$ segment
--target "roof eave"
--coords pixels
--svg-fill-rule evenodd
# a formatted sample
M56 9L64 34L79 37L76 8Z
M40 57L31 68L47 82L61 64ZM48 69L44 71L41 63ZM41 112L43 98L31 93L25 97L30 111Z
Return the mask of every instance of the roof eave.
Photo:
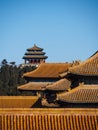
M98 74L86 74L82 73L84 74L74 73L70 72L69 74L71 75L84 76L98 76Z

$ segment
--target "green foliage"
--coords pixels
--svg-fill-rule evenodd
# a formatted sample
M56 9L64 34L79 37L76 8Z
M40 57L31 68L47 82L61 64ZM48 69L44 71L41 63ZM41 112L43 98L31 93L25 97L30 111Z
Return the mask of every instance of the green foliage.
M15 62L10 62L10 63L9 65L6 59L5 59L1 62L0 73L0 95L22 95L22 93L17 90L17 86L21 85L26 83L25 79L23 78L22 77L23 74L27 72L31 71L35 69L35 67L31 67L29 65L29 67L27 66L23 68L20 67L15 65ZM26 92L23 94L26 95ZM31 96L31 91L30 94Z

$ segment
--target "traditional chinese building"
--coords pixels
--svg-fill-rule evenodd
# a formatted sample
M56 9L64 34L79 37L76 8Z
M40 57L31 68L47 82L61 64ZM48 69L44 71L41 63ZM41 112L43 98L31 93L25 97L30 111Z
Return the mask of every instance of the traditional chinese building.
M32 48L28 48L27 51L23 57L23 58L25 62L25 64L33 64L37 65L41 63L45 62L45 61L48 57L49 56L45 56L45 52L43 52L43 48L38 47L35 43L34 46Z
M29 82L26 84L18 87L19 90L34 91L39 92L39 91L46 95L44 98L43 96L40 98L37 96L3 96L0 97L0 130L55 130L97 130L98 128L98 52L95 53L95 54L85 61L80 63L79 65L73 66L67 63L43 63L39 65L37 69L31 72L26 73L22 76ZM48 107L46 108L41 108L42 107ZM39 108L36 108L36 106L39 107Z
M76 104L80 103L78 104L83 103L98 103L98 85L88 85L80 84L80 85L73 89L67 92L65 92L58 94L57 95L58 100L68 103L78 103Z
M23 76L27 81L27 83L18 87L18 90L23 91L32 91L32 92L37 94L37 92L43 92L45 90L46 86L53 84L55 82L60 80L62 78L59 75L63 72L68 71L68 67L71 65L67 63L43 63L39 65L38 68L33 71L25 73Z
M89 58L85 61L80 63L79 65L72 67L70 67L68 71L66 72L68 73L65 72L60 75L62 78L65 77L66 77L71 80L73 85L72 87L75 87L79 85L79 83L90 84L88 85L92 84L90 85L94 84L98 85L98 51L95 53Z
M63 72L63 73L59 75L63 78L66 78L62 80L64 80L67 79L65 85L63 82L60 84L58 84L58 82L60 83L62 79L57 82L56 82L51 85L46 86L46 89L49 91L57 91L58 89L59 93L59 95L57 92L56 96L56 100L63 102L62 104L66 107L68 103L72 105L77 107L78 105L83 107L85 106L94 107L98 107L98 52L97 52L88 59L86 61L82 62L78 65L73 67L69 67L69 70L67 72ZM61 90L65 90L61 92L59 87L60 87L61 85ZM69 85L69 80L72 83L70 84ZM67 90L69 91L66 91Z
M9 108L2 109L1 107L0 112L0 130L97 130L98 128L98 109L80 108L82 109L72 108L52 108L16 108L12 109L14 108L7 109Z
M18 87L19 90L30 90L38 92L39 91L43 93L45 98L44 99L42 95L42 104L43 106L54 107L52 106L56 107L60 106L56 103L60 103L64 105L64 107L66 107L66 103L75 104L79 103L93 104L97 104L98 100L98 58L98 52L97 52L85 61L78 64L79 65L71 66L70 64L62 63L64 64L56 63L44 63L40 65L37 69L31 72L24 74L24 77L29 83L26 84Z
M41 82L39 81L43 82L47 82L45 81L49 82L53 82L58 80L62 77L58 76L63 72L65 71L66 73L68 70L68 68L70 64L66 63L43 63L39 65L38 68L33 71L25 73L23 76L28 82L31 81Z

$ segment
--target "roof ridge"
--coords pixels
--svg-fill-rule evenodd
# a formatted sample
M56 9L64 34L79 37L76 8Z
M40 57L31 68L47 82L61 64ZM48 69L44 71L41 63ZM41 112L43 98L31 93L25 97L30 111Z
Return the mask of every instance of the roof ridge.
M71 71L82 66L92 61L97 57L98 57L98 51L96 51L91 57L86 60L82 62L78 65L77 66L69 67L69 72L72 73L70 72L75 73Z
M92 57L98 53L98 49L94 54L89 57L88 59Z
M36 69L31 71L31 72L27 72L24 74L22 75L28 74L29 73L29 74L38 70L39 68L40 70L40 67L44 64L44 65L47 64L56 64L54 63L42 63L40 64L39 65ZM58 62L58 64L59 64L59 63Z
M34 43L33 47L27 49L27 51L34 49L43 50L43 48L39 47L35 44Z
M59 74L64 71L66 70L67 72L69 65L65 63L41 63L38 67L38 68L30 72L25 73L23 76L31 77L35 77L34 78L36 77L39 78L37 77L41 78L39 77L43 78L41 77L48 78L46 77L51 78L59 78Z
M36 72L39 68L41 65L42 64L43 64L45 63L41 63L41 64L40 63L36 69L29 72L24 73L23 76L23 77L28 74L31 74L32 72Z

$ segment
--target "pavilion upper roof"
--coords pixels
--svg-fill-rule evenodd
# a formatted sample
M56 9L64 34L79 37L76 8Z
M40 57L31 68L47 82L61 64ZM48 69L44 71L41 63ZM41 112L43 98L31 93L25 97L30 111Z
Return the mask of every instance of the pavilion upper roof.
M46 86L46 90L59 91L64 91L70 89L71 83L71 81L70 81L65 78L63 79L61 79L56 82L53 83Z
M98 76L98 50L97 52L90 57L90 58L85 61L80 63L79 65L72 67L70 67L68 73L79 75L92 76ZM63 77L67 75L67 73L65 72L61 74L61 77Z
M27 49L27 51L43 51L43 48L38 47L35 43L33 47Z
M84 85L82 84L77 87L73 89L68 92L65 92L58 94L57 95L58 100L60 100L64 102L75 103L98 103L98 85Z
M23 76L25 77L36 78L59 78L59 74L63 72L63 71L67 71L69 66L69 64L67 63L41 63L38 67L38 68L33 71L25 73Z

